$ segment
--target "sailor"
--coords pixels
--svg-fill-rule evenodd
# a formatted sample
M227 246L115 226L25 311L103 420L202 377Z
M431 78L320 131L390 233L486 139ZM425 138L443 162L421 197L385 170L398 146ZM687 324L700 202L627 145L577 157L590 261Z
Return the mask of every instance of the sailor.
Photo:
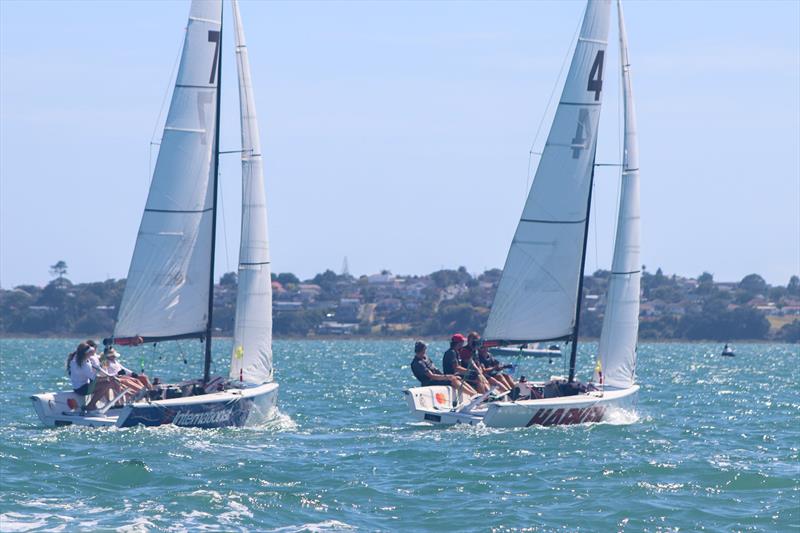
M125 398L131 398L144 389L151 389L152 386L146 376L141 376L124 367L116 359L118 354L113 347L108 346L104 349L103 356L97 358L98 367L97 372L97 384L91 400L86 407L87 411L95 409L99 400L106 402L125 393Z
M110 377L110 376L104 369L100 357L97 353L97 345L95 341L91 339L87 339L84 343L89 346L89 355L88 360L91 366L95 369L96 373L98 373L102 376Z
M486 371L480 361L479 354L479 349L481 345L480 336L477 332L473 331L468 334L467 341L467 345L459 350L459 356L463 367L474 369L480 374L477 379L485 382L486 387L492 386L501 393L509 391L513 388L513 384L509 387L504 380L498 378Z
M475 389L482 394L488 390L488 384L484 378L480 374L476 368L471 369L467 366L471 363L468 360L466 365L460 360L460 351L463 349L467 339L461 334L457 333L451 337L450 348L444 353L443 360L443 369L446 374L452 374L460 376Z
M85 398L93 393L96 383L96 371L89 361L91 347L83 341L78 346L76 350L69 355L67 365L67 371L69 375L74 392L82 398L82 407L85 402Z
M464 367L460 367L459 362L458 351L463 347L466 342L466 339L462 334L458 333L451 336L450 348L443 354L443 369L446 374L462 374L467 371Z
M108 374L115 376L123 381L138 380L146 389L153 389L146 375L142 374L138 374L122 365L118 358L118 353L113 346L107 346L104 350L103 358L104 362L103 367Z
M495 358L491 354L488 347L484 346L480 346L478 349L478 360L483 368L486 376L494 378L505 385L510 391L515 385L513 378L502 371L508 368L510 368L514 365L503 365Z
M461 379L457 376L452 374L444 374L437 368L427 356L427 345L421 341L417 341L414 348L415 356L411 363L411 368L414 375L420 382L424 386L450 386L457 389L459 388L467 394L472 395L477 393L468 383L462 383Z
M495 385L502 391L506 389L496 382L490 381L484 375L481 367L477 362L477 358L473 358L473 351L467 346L463 346L458 350L459 364L459 368L464 370L463 374L465 381L471 385L481 394L485 393L489 390L491 385Z

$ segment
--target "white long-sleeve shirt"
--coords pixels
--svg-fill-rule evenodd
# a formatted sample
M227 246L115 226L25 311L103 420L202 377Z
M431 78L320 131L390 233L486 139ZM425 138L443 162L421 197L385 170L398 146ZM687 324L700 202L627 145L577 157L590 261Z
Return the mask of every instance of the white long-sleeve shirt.
M119 372L125 370L126 374L130 374L133 372L124 366L117 360L113 360L109 359L104 370L107 373L113 376L119 375Z
M88 359L81 365L77 365L77 358L73 358L70 362L69 369L69 373L73 389L74 390L79 388L95 379L96 375L96 370Z

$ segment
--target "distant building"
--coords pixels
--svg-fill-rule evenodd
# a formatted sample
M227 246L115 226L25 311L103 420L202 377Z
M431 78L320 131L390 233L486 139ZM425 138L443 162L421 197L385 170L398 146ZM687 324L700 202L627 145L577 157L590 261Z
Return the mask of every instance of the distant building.
M391 272L385 271L384 272L367 276L367 280L369 284L395 284L396 278Z
M335 321L323 321L317 328L317 333L325 335L350 335L356 332L359 324L346 323L342 323Z
M357 298L341 298L335 312L335 317L338 322L349 323L358 323L361 309L361 301Z
M295 312L303 310L303 303L298 301L273 301L273 312L278 313Z
M286 290L280 282L276 281L272 281L271 284L273 294L281 294L286 292Z

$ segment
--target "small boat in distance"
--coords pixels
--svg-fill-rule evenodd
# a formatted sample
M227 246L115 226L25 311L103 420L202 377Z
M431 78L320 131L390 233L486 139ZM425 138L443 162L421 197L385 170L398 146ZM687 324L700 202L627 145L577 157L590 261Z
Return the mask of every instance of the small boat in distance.
M733 357L735 354L734 350L726 343L721 353L721 356Z
M503 356L508 357L523 357L546 358L552 358L561 357L562 353L560 348L557 344L552 344L545 348L538 343L529 344L523 344L516 346L497 346L490 348L490 353L495 356L499 357Z
M461 398L447 386L419 387L406 390L408 405L416 418L439 424L482 423L491 427L515 427L565 425L602 421L615 410L635 408L640 387L635 382L640 295L639 194L639 170L635 118L622 5L617 1L619 26L624 114L624 147L617 228L605 313L594 375L589 383L576 380L576 363L580 315L601 102L605 54L607 46L611 0L588 0L581 28L558 106L529 194L509 250L483 337L483 345L490 347L564 341L570 343L569 375L519 383L508 399L485 401L481 398Z
M107 345L137 346L197 338L204 344L204 368L202 378L178 383L160 384L131 398L123 394L99 401L97 410L82 411L85 399L71 391L37 394L31 397L38 416L46 426L80 425L95 426L171 425L206 428L255 424L269 416L277 401L278 384L273 382L272 353L272 296L262 160L248 56L237 0L232 0L240 101L243 206L234 341L228 377L211 376L212 353L211 349L218 178L222 41L222 0L193 0L174 90L113 336L103 341Z

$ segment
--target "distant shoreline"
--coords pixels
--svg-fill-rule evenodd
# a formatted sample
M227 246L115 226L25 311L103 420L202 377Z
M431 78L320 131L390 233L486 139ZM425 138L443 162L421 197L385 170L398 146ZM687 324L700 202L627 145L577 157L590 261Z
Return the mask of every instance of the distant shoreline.
M292 340L317 341L348 340L397 341L406 341L410 343L418 339L434 342L446 342L449 335L427 336L392 336L358 335L352 335L278 336L272 338L277 341ZM46 334L42 335L22 334L0 334L0 340L57 339L79 341L83 339L94 339L99 341L108 335L80 335ZM727 344L723 341L712 340L662 339L644 339L638 344ZM738 339L726 342L731 345L752 344L769 344L800 345L800 343L769 339ZM598 342L599 338L595 337L579 338L579 343L592 342ZM214 336L214 340L232 340L232 336Z

